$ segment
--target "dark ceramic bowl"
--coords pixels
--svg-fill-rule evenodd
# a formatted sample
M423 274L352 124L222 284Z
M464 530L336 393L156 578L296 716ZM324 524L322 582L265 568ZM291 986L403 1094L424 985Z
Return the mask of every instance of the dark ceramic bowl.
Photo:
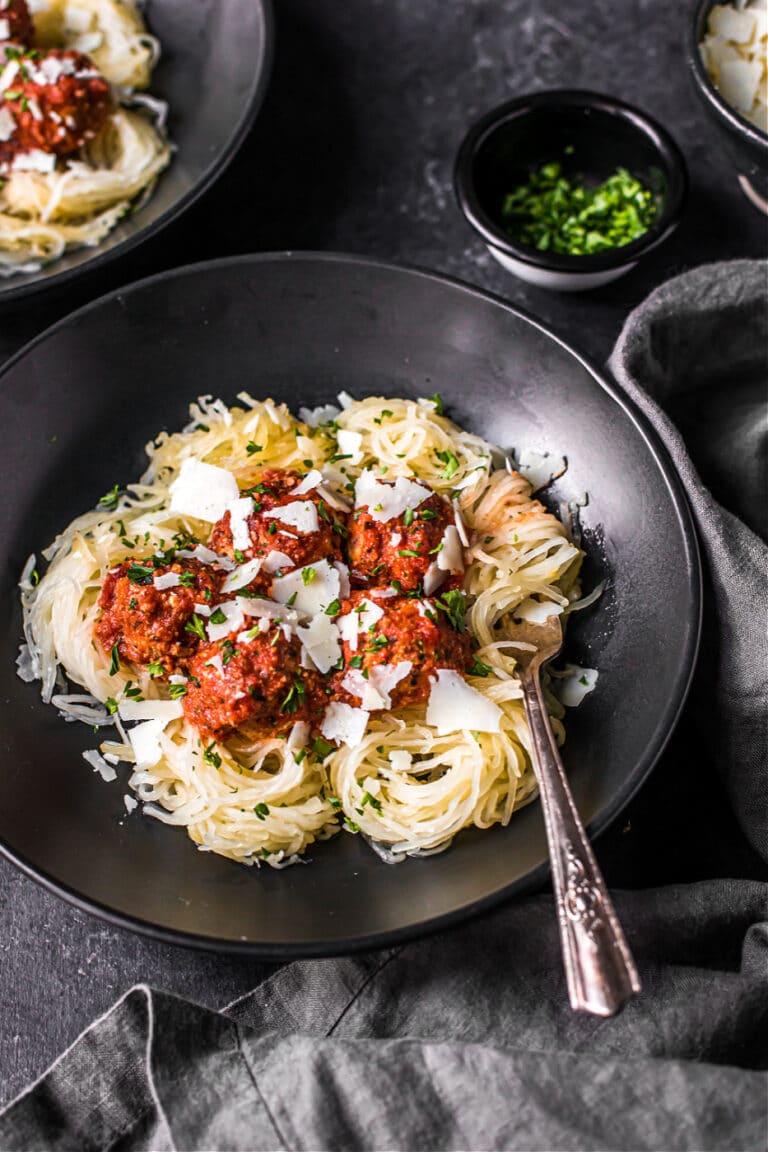
M154 72L149 91L169 104L168 132L175 149L169 168L162 174L150 199L134 214L129 215L96 247L75 250L35 273L17 274L0 281L0 305L43 290L57 287L113 259L152 237L194 203L227 166L254 120L266 89L272 59L273 27L271 0L147 0L145 16L151 32L161 41L162 56Z
M679 223L687 190L687 172L682 155L668 133L644 113L617 99L586 91L554 90L521 96L487 113L470 129L461 146L455 163L454 182L459 205L471 226L483 237L492 255L508 270L534 285L566 291L579 291L601 286L621 276L661 244ZM564 174L585 178L590 183L599 183L623 166L653 191L660 209L655 221L643 236L628 245L590 255L578 256L541 251L511 238L500 217L505 195L526 181L532 170L552 161L560 161Z
M514 815L508 827L461 832L448 852L388 866L357 836L343 833L309 850L310 863L280 871L250 869L196 848L183 831L124 809L127 767L108 785L81 759L99 741L87 725L65 723L14 670L22 626L16 584L26 558L115 483L140 475L146 460L142 446L160 430L180 428L187 420L189 400L209 391L232 403L242 388L296 407L331 402L342 388L359 398L369 394L430 395L439 390L451 415L465 427L509 448L528 447L566 454L569 468L547 494L553 505L590 494L581 516L587 554L585 588L604 577L609 583L598 605L576 614L568 630L567 659L600 669L598 687L568 718L564 758L580 813L594 834L614 819L648 774L672 730L687 690L697 647L700 593L696 537L679 479L661 443L624 394L536 321L476 289L429 274L343 256L298 254L237 257L164 273L104 297L51 328L6 365L0 375L0 455L5 498L0 503L0 733L0 851L54 891L110 920L164 939L270 957L327 954L393 943L459 920L542 881L547 871L546 837L538 802Z
M733 163L745 193L754 205L765 212L768 208L768 136L738 113L721 95L710 78L702 61L699 46L706 33L708 17L717 0L698 0L691 20L689 20L687 53L689 66L696 91L718 134L721 144Z

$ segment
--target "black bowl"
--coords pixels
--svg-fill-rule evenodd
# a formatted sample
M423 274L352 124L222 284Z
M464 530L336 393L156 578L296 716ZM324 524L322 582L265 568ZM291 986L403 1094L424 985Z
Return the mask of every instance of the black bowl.
M765 212L766 204L760 205L758 199L768 200L768 136L746 119L722 97L707 73L698 47L705 35L710 10L715 6L716 0L698 0L688 27L687 53L689 66L696 91L716 130L722 146L731 159L739 176L748 182L755 196L745 189L749 200Z
M109 786L80 757L98 739L87 726L66 723L13 668L21 629L16 582L26 558L113 485L141 474L144 444L162 428L175 429L186 423L188 401L207 391L232 401L242 388L298 406L332 401L338 391L430 396L438 389L457 421L503 445L565 452L570 467L549 493L553 504L590 494L582 516L588 559L586 586L604 576L609 584L599 604L574 617L567 644L568 658L600 669L598 688L568 718L564 757L580 812L595 834L616 816L648 774L676 721L693 669L699 626L699 567L694 531L679 480L660 442L623 394L536 321L473 288L425 273L350 258L298 254L233 258L163 274L112 294L70 316L29 345L0 374L0 448L5 496L0 505L2 645L0 664L0 849L33 876L78 905L163 939L272 957L327 954L394 942L460 919L541 881L547 870L546 840L538 802L516 814L507 828L463 832L443 855L387 866L357 837L345 832L309 851L311 863L281 871L250 869L196 849L184 832L123 808L127 769Z
M680 220L687 189L687 171L682 155L668 133L650 117L620 100L586 91L552 90L521 96L490 111L471 127L459 149L453 178L458 202L469 224L485 239L490 251L508 270L536 285L575 292L599 286L624 274L671 235ZM577 175L598 184L623 166L653 191L659 205L658 215L646 234L627 245L599 253L580 256L544 252L511 238L500 217L505 195L526 181L531 171L554 160L561 163L565 175Z
M0 304L60 285L102 265L146 241L193 204L226 168L253 122L265 93L271 65L273 44L273 20L270 0L148 0L144 13L151 32L161 40L162 56L151 81L150 92L169 104L168 132L175 149L170 166L161 176L152 195L139 211L126 217L96 248L78 248L35 273L19 274L0 280Z

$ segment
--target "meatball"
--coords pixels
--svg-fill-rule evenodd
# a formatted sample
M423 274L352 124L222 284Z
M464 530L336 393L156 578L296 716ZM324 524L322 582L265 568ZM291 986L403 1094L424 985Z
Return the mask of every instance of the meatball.
M31 43L33 35L33 26L27 0L0 0L0 41L11 41L17 44L27 45ZM0 52L0 60L3 56Z
M102 612L95 629L96 639L107 653L116 647L121 659L136 664L160 663L168 673L191 658L199 643L199 635L186 627L191 623L196 604L214 605L218 599L220 577L215 570L192 559L154 567L150 561L127 561L108 573L98 602ZM177 575L179 583L172 584L170 578Z
M247 559L263 557L276 550L290 558L293 567L303 567L321 559L342 560L342 542L347 533L346 516L330 508L317 489L296 495L294 491L304 477L292 470L269 469L259 472L257 482L240 494L253 496L254 510L246 522L250 544L237 550ZM275 510L296 502L309 503L316 509L317 529L305 532L270 515ZM214 526L208 545L219 555L235 556L236 548L233 538L230 513L226 513ZM259 574L252 586L255 591L268 591L273 577L266 572Z
M187 719L205 735L216 740L226 739L236 728L243 728L254 737L271 736L286 732L298 721L319 722L328 700L320 674L301 668L301 647L298 639L285 637L279 625L274 625L265 633L258 632L246 639L238 639L236 632L225 639L201 646L189 668L189 682L183 705Z
M359 585L372 583L376 585L393 584L404 592L420 590L431 564L437 566L437 559L444 546L443 542L447 528L456 524L453 511L442 497L434 493L416 508L384 522L374 519L368 507L358 508L350 519L348 549L352 580ZM443 591L461 587L463 568L456 567L455 572L445 572L439 586Z
M450 668L464 673L471 661L471 640L462 623L463 593L451 591L446 598L424 599L397 596L385 598L377 597L374 590L368 594L357 590L343 605L341 614L337 619L343 638L344 668L334 674L331 682L335 698L359 707L366 679L379 691L383 687L392 709L427 702L431 689L430 679L438 669ZM409 661L411 668L393 687L377 670ZM343 622L355 617L358 621L358 633L351 642L349 636L355 632L354 626Z
M41 55L33 52L19 58L19 72L4 94L4 107L9 110L15 122L13 138L19 150L38 150L63 156L75 151L97 135L106 120L110 103L110 89L106 80L94 68L88 57L75 51L52 50Z

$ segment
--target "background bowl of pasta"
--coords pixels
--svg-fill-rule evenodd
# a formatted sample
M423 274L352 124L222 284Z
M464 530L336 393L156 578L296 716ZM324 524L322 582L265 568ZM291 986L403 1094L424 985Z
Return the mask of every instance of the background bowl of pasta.
M266 88L271 61L272 23L270 0L230 0L224 5L200 0L9 0L0 18L0 303L62 284L145 241L189 207L222 172L252 124Z
M0 850L53 891L120 924L169 940L269 957L328 954L390 943L451 923L534 886L547 874L547 849L539 806L527 794L508 820L491 796L438 855L371 851L388 784L354 796L361 813L307 844L301 865L268 868L262 855L240 851L247 836L263 836L293 813L295 794L243 810L234 793L255 782L247 766L231 777L228 746L199 743L229 816L214 828L184 817L189 836L125 802L132 766L117 762L110 784L83 758L99 741L90 725L67 722L39 697L39 685L19 680L15 664L22 626L17 584L26 562L87 508L114 575L120 546L140 548L168 512L153 485L177 482L184 459L195 455L248 470L258 450L271 452L273 466L304 468L303 494L313 492L311 473L331 460L354 489L372 466L392 467L407 498L419 477L461 506L474 546L495 549L482 524L490 509L469 496L475 471L491 495L513 475L490 459L485 441L504 457L537 461L560 475L525 506L524 524L549 525L553 535L532 550L556 559L537 576L541 588L574 562L573 528L555 528L578 512L583 552L581 588L603 593L568 622L565 660L599 670L596 688L566 717L563 756L582 816L594 835L611 822L644 780L670 735L686 693L697 648L700 599L698 555L690 517L677 477L660 444L622 394L538 323L482 292L437 276L348 257L294 254L232 258L162 274L98 301L51 329L7 366L2 375L0 437L8 498L0 511L5 644L0 669L0 718L6 747L0 777ZM442 737L450 755L475 758L468 791L487 774L496 747L479 720L479 732ZM156 502L130 510L108 496L146 471L146 443L154 441L154 471L136 497ZM356 785L353 749L345 747L332 775L342 809ZM399 765L397 732L368 741L384 775ZM411 752L443 721L419 714L416 738L409 717L396 721ZM158 799L166 817L188 802L180 776ZM301 597L318 572L280 597L285 611L303 608ZM93 690L103 700L99 677L125 675L100 656ZM500 681L492 697L506 710L514 685ZM145 801L158 782L140 771L137 796ZM422 461L420 445L437 435L450 436ZM315 815L328 799L325 782L310 797ZM137 595L152 581L136 560ZM517 474L511 485L530 501L530 485ZM290 770L305 772L310 754L293 758ZM390 490L380 486L368 506L375 511ZM440 772L418 782L440 790ZM243 643L262 630L246 624ZM564 585L565 608L578 594ZM468 682L487 692L473 669ZM261 781L273 788L279 767ZM100 385L108 370L114 387Z

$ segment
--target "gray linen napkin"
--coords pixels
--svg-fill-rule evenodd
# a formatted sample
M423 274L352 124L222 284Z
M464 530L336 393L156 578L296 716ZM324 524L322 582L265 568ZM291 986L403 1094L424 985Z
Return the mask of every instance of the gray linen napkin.
M419 944L353 958L292 963L219 1014L142 986L132 989L70 1048L44 1077L0 1115L0 1149L36 1149L309 1149L731 1149L740 1152L765 1148L768 1134L768 886L755 881L724 879L614 896L645 981L643 995L612 1021L575 1017L567 1007L551 898L541 895ZM702 540L707 588L702 656L686 717L703 788L711 771L720 772L744 836L768 859L765 624L767 548L755 532L765 496L760 447L765 438L768 323L766 268L750 261L699 268L661 287L629 318L610 362L614 373L660 434L683 476ZM696 458L703 482L685 450L683 435ZM667 757L666 773L682 768ZM704 482L732 511L717 504Z

